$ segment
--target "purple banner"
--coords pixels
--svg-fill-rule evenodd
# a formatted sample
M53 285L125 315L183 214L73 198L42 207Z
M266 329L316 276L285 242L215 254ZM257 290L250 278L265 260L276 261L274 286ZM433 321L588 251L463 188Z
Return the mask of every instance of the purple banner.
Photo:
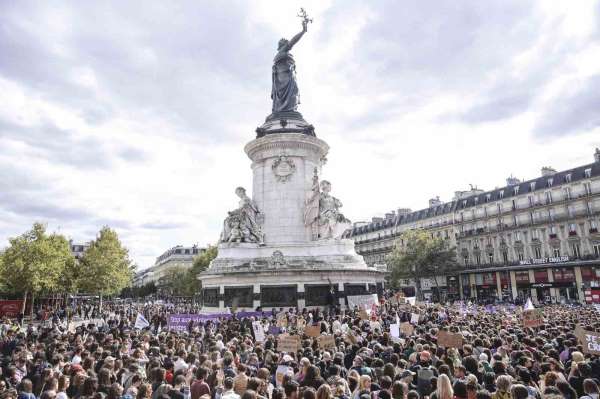
M168 316L168 329L175 331L186 331L191 320L196 324L199 322L214 321L218 321L222 319L228 320L233 316L229 313L202 313L198 314L172 314ZM263 312L249 311L241 311L236 313L236 318L263 317Z

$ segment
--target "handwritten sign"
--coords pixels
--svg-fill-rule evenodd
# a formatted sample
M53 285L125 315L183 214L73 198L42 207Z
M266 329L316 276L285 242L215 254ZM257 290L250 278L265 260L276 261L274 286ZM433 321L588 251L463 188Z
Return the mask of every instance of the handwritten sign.
M411 319L410 323L414 324L418 324L419 322L419 317L420 317L418 313L412 313L411 315Z
M277 321L276 323L277 327L287 327L288 323L286 314L283 312L278 314L277 315Z
M400 325L395 323L394 324L390 324L390 335L394 338L399 338L400 336Z
M358 341L356 337L352 332L348 332L346 335L346 339L351 345L357 344Z
M578 338L582 345L584 353L600 355L600 333L592 331L585 330L579 325L577 325L575 332L576 337Z
M355 307L363 309L370 309L374 305L378 307L379 303L377 294L370 294L368 295L363 295L347 296L348 304L351 309Z
M447 332L442 330L438 332L437 339L438 346L448 348L462 348L463 338L461 334L455 334Z
M279 336L278 341L278 351L283 352L294 353L298 351L300 344L300 336L293 336L284 334Z
M264 342L265 338L265 334L263 326L261 322L259 321L254 321L253 323L252 321L252 326L256 342Z
M523 327L538 327L544 324L543 312L542 309L531 309L523 311L522 315Z
M318 339L318 344L321 349L328 350L332 349L334 350L336 348L334 336L330 335L320 335Z
M413 334L414 330L414 326L410 323L408 322L404 322L400 324L400 330L405 336L409 336Z
M369 319L369 315L367 311L365 309L361 309L359 312L360 319L363 320L367 320Z
M319 337L321 328L320 327L319 325L311 326L313 325L309 326L306 326L304 330L304 334L310 337Z

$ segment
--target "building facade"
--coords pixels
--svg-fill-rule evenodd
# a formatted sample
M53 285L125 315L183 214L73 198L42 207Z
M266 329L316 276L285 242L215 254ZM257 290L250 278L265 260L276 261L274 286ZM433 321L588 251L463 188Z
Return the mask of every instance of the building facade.
M194 258L206 250L205 248L201 248L195 245L190 247L186 247L179 245L169 249L156 258L155 264L151 267L136 273L133 282L133 286L142 286L154 281L158 285L160 285L160 281L166 274L169 269L176 268L188 269L192 267Z
M383 218L375 218L369 223L358 223L346 234L355 241L356 249L369 265L385 264L386 259L396 244L402 245L401 233L409 230L424 229L434 236L449 240L450 245L456 248L461 270L458 274L450 276L438 276L436 281L431 278L421 282L424 289L446 297L488 299L502 298L511 299L530 297L535 301L550 300L554 301L565 300L600 302L600 234L598 228L600 221L600 150L596 149L593 163L558 172L548 167L542 168L541 176L522 182L512 177L508 178L506 186L486 192L473 187L468 191L456 192L452 201L443 204L438 198L430 200L429 207L415 212L405 209L390 212ZM404 281L405 285L412 285L411 281Z

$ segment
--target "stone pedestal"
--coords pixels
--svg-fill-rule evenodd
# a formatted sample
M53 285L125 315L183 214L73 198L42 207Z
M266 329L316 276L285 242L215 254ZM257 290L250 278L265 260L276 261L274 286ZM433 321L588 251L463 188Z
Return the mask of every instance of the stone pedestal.
M204 305L205 309L218 311L235 304L240 309L253 309L259 306L265 308L326 306L333 304L345 304L345 296L373 293L383 289L383 271L367 266L362 257L356 254L353 241L341 238L341 232L336 232L332 238L317 240L312 227L305 224L306 202L314 191L313 177L320 175L329 147L324 141L315 137L313 129L307 130L304 121L275 120L271 118L258 130L258 138L245 145L245 152L252 161L253 181L252 199L262 214L261 227L265 243L220 242L218 255L207 270L198 277L202 280Z

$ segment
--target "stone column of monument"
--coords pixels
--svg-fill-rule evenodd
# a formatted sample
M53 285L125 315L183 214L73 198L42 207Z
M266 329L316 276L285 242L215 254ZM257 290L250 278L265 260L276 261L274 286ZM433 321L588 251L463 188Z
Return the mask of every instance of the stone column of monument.
M251 196L242 186L234 190L240 199L238 208L229 212L224 221L217 256L208 269L198 277L202 280L204 305L207 309L272 307L344 305L346 295L372 293L382 289L384 273L366 265L362 257L356 254L353 241L343 238L343 233L351 225L341 212L342 202L331 194L332 184L320 178L329 148L325 141L316 137L315 130L297 110L299 94L295 73L295 61L289 52L306 32L309 20L304 12L302 30L290 40L280 39L272 70L272 111L263 124L256 129L256 138L245 145L245 151L251 162L253 182Z

